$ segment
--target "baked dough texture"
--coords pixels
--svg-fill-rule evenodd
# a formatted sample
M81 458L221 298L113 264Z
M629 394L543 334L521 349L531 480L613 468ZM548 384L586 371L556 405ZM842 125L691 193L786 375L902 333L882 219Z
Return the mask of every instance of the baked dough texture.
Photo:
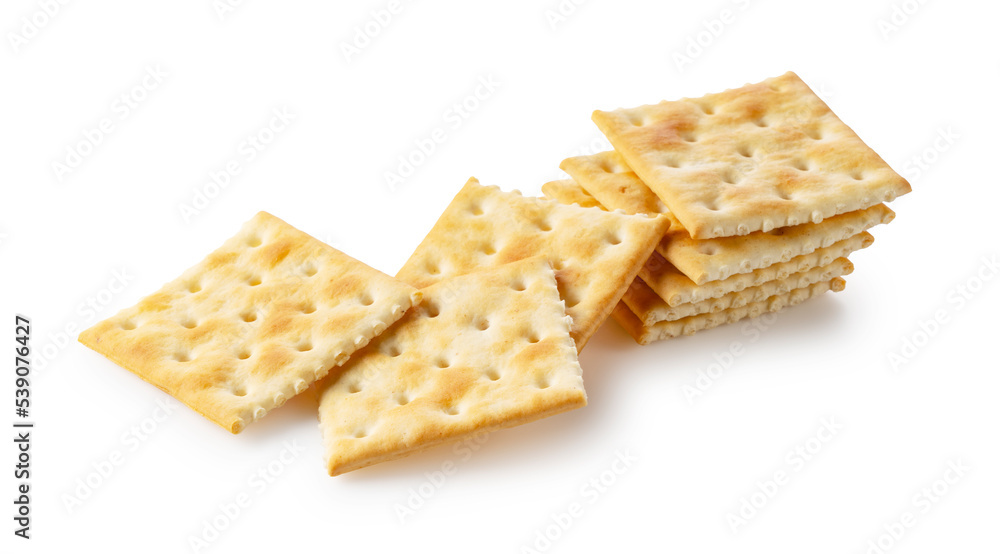
M723 295L693 303L685 303L674 307L670 306L640 278L635 279L622 300L643 324L648 327L662 321L674 321L682 318L705 313L715 313L726 309L741 307L752 302L756 302L822 281L828 281L833 278L847 275L853 272L854 266L847 258L840 257L828 264L797 272L786 277L767 281L761 284Z
M796 74L791 73L716 94L612 111L594 111L593 120L638 177L657 195L695 240L740 235L810 222L817 223L835 215L867 208L910 192L910 185L855 134Z
M234 434L302 391L398 320L421 296L417 289L398 281L333 248L265 212L260 212L218 249L158 291L79 334L79 341L164 391Z
M623 303L617 304L612 316L639 344L646 345L656 341L692 334L698 331L709 329L725 324L734 323L743 319L758 317L765 313L776 312L787 306L792 306L828 291L838 292L843 290L846 284L842 278L838 277L827 281L822 281L756 302L749 303L741 307L725 309L716 313L707 313L692 316L673 321L663 321L650 326L644 326L634 313Z
M586 396L575 344L570 335L570 319L559 295L553 270L544 257L536 257L444 280L422 290L424 302L319 384L319 417L328 472L331 476L402 456L436 445L520 424L586 405Z
M668 228L669 220L659 215L634 215L564 204L545 198L524 197L518 192L504 192L495 187L481 186L476 179L470 179L444 211L434 226L397 274L397 278L421 289L444 279L539 255L547 256L555 269L560 292L573 321L572 334L579 350L608 316Z
M604 208L598 201L572 179L566 179L548 182L544 184L541 189L544 196L558 201L563 204L575 204L585 208L594 207ZM631 213L644 213L642 212L628 212Z
M830 264L837 258L844 257L873 243L873 235L863 230L892 220L894 213L882 204L867 209L840 215L817 224L807 224L766 233L753 233L745 237L727 237L697 241L689 237L679 238L670 230L667 237L650 257L637 276L646 288L654 291L671 308L718 298L752 287L758 287L770 281L787 279L792 275ZM763 260L770 261L772 255L778 257L778 262L763 264L759 260L748 266L738 264L741 271L745 267L756 268L746 272L720 271L727 277L715 280L694 281L661 254L662 246L666 241L694 243L691 247L683 246L673 252L673 258L685 260L707 270L709 264L706 260L713 257L734 262L726 263L722 267L730 266L752 251L765 252ZM582 193L573 190L580 185L561 181L559 186L542 188L548 197L563 203L570 203ZM627 302L631 294L627 292L623 297ZM836 238L845 234L844 238L831 243ZM781 241L783 235L788 235L788 241ZM756 237L762 239L756 244L752 244Z
M590 195L605 208L633 213L662 213L672 220L670 229L657 248L658 253L698 285L723 279L739 273L745 273L808 253L817 248L824 247L880 224L890 223L896 214L883 203L828 218L819 223L806 223L767 231L756 231L744 236L723 237L700 240L694 239L651 190L631 171L617 152L610 151L593 155L568 158L560 166L572 176L577 186L563 180L559 186L548 188L546 195L570 204L572 195Z

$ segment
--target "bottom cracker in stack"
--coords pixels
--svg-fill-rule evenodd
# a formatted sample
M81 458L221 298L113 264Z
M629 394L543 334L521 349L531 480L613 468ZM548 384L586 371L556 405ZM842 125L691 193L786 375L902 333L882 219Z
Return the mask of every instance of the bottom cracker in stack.
M707 313L688 317L673 321L662 321L649 326L644 326L635 315L625 304L621 303L616 307L612 315L639 344L645 345L652 342L712 328L729 323L733 323L745 318L754 318L766 313L778 311L787 306L792 306L827 291L839 292L845 288L845 280L840 277L816 283L737 308L731 308L715 313Z

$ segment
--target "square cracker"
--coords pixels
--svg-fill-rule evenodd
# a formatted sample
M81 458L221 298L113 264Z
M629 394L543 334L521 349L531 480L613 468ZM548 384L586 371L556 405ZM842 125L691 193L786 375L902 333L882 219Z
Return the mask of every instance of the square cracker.
M827 291L839 292L845 288L845 280L839 277L827 281L823 281L760 301L751 303L738 308L731 308L715 313L701 314L673 321L665 321L646 327L624 303L619 303L612 314L615 320L641 345L646 345L652 342L690 334L747 318L754 318L766 313L778 311L787 306L795 305L807 299Z
M808 253L820 247L825 247L877 225L891 222L896 214L882 203L868 208L837 215L817 223L807 223L772 230L768 232L758 231L742 236L695 240L668 210L664 215L672 219L671 226L656 251L697 284L724 279L739 273L745 273ZM564 160L560 166L571 175L578 185L605 207L612 210L621 209L629 213L663 213L666 208L659 199L630 169L617 152L609 151L589 156L580 156ZM559 193L572 194L572 185L563 184Z
M319 415L328 472L336 475L475 434L510 427L586 405L586 396L574 341L570 335L570 321L558 291L553 271L544 257L535 257L483 271L447 279L423 289L423 305L407 313L395 327L375 340L317 386L320 399Z
M542 254L552 262L561 293L573 322L572 336L581 350L589 338L610 313L667 229L669 221L661 216L639 216L562 204L548 199L525 197L518 192L504 192L495 187L484 187L471 178L445 210L437 222L398 273L397 278L421 289L443 279Z
M400 318L421 297L418 291L309 236L266 212L260 212L217 250L153 294L80 334L80 342L148 381L231 432L239 433L244 427L302 391Z
M646 328L662 321L673 321L704 313L714 313L731 308L739 308L749 303L756 302L822 281L828 281L833 278L847 275L853 272L854 266L847 258L840 257L828 264L795 273L783 278L767 281L761 284L717 297L696 302L670 306L640 278L635 279L627 291L622 300L642 323Z
M686 99L608 112L594 111L593 120L640 178L666 205L695 239L740 235L809 222L817 223L834 215L862 209L910 192L910 185L874 152L793 72L782 76L696 99Z
M755 287L769 281L788 278L792 274L831 264L836 258L845 257L858 250L866 248L874 242L874 238L869 232L863 232L833 244L794 258L746 273L737 274L725 279L699 285L692 281L657 254L653 254L638 276L671 307L716 298L751 287Z

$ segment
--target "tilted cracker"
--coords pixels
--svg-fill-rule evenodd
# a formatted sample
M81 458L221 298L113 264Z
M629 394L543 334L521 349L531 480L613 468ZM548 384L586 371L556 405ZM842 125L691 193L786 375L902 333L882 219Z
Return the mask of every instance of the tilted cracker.
M574 341L570 335L570 321L558 292L553 270L543 257L535 257L486 270L447 279L423 289L423 303L318 385L320 400L319 415L328 471L335 475L409 454L436 445L504 427L510 427L586 405L586 396Z
M168 393L234 434L243 428L302 391L392 324L420 299L420 292L309 236L266 212L260 212L218 249L151 296L82 332L79 341Z
M695 239L740 235L810 222L817 223L834 215L867 208L909 192L911 187L846 125L793 72L758 83L694 99L686 99L608 112L594 111L593 120L638 176L666 205Z
M795 273L786 277L769 281L759 285L698 302L681 304L672 308L655 292L639 278L634 280L622 300L642 323L646 327L662 321L673 321L704 313L715 313L726 309L741 307L752 302L756 302L822 281L851 274L855 266L846 258L837 258L832 263Z
M518 192L504 192L495 187L484 187L471 178L454 199L397 275L398 279L420 288L450 277L484 269L537 255L547 256L557 271L556 278L573 322L572 334L580 350L589 338L607 317L666 231L669 221L661 216L639 216L562 204L548 199L524 197Z
M784 279L793 274L832 263L835 259L847 256L853 252L866 248L874 242L874 238L869 232L863 232L831 245L794 258L788 261L775 264L747 273L736 274L726 279L698 285L655 253L640 272L639 277L671 307L717 298L771 281L778 279Z
M751 303L738 308L732 308L715 313L697 315L674 321L659 322L647 328L623 302L617 305L612 315L617 322L641 345L646 345L659 340L663 340L693 333L744 319L757 317L765 313L775 312L785 307L795 305L829 290L836 292L842 291L846 285L844 279L838 277L828 281L823 281L757 302Z
M682 225L673 215L659 197L643 183L617 151L611 150L589 155L584 155L567 158L561 162L559 167L569 175L586 193L594 198L605 207L612 210L621 209L628 213L660 213L672 219L670 233L686 232Z
M657 251L683 273L699 284L727 278L732 275L751 271L810 252L820 247L825 247L877 225L891 222L896 214L882 203L871 207L834 216L817 223L807 223L772 230L768 232L756 231L748 235L695 240L671 214L672 224L664 239L657 247ZM648 213L653 209L665 208L654 193L630 170L618 153L610 151L588 156L580 156L564 160L560 167L572 176L578 185L608 209L621 209L629 213Z
M542 193L546 197L557 201L563 204L575 204L585 208L596 207L602 207L598 201L575 183L571 178L564 180L558 180L545 183L541 188Z

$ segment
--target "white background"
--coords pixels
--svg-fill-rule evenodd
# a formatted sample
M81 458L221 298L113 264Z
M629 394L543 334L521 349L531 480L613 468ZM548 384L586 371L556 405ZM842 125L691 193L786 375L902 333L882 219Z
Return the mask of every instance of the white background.
M558 2L402 2L400 11L354 56L343 50L388 2L246 2L221 16L212 2L71 2L48 19L34 0L10 0L2 7L0 58L0 280L7 359L0 385L0 422L9 427L13 416L13 313L27 313L34 321L32 541L13 538L13 442L1 441L3 552L63 552L93 544L114 552L181 552L242 493L250 502L204 552L324 551L519 552L526 546L549 552L665 551L688 552L997 552L999 467L996 338L1000 286L982 257L997 255L996 99L1000 76L996 3L897 0L821 2L764 1L564 3L565 20L553 19ZM215 248L258 210L265 210L393 275L468 177L536 194L564 157L602 148L590 112L721 90L797 71L861 137L913 183L913 193L893 203L897 221L875 230L876 244L857 255L847 288L782 313L757 334L741 324L640 348L612 321L602 328L581 355L589 407L494 435L470 455L447 446L336 478L325 476L312 400L299 397L235 437L181 405L155 423L164 394L74 341L79 329L136 302ZM446 137L403 183L388 187L385 175L438 127ZM232 160L242 169L197 215L184 220L180 209ZM267 126L275 108L295 116L252 161L241 143ZM53 168L107 117L112 128L76 167L61 174ZM473 94L481 78L499 83L458 126L450 107ZM905 337L923 345L895 372L888 355L902 352ZM731 521L745 498L763 505L733 532ZM396 505L406 505L414 491L424 491L423 505L400 522ZM549 526L576 501L583 509L565 531ZM755 491L778 471L788 476L765 502ZM939 312L948 320L925 341L919 326ZM932 492L951 462L970 468ZM704 46L679 68L677 55L699 38ZM269 466L281 474L263 488L253 474ZM288 463L275 462L289 440L302 450ZM624 468L601 493L586 483ZM431 477L450 462L458 469L441 483ZM832 437L818 430L829 417L840 427ZM735 341L744 350L730 362L724 354ZM143 97L126 110L121 94ZM557 539L534 545L546 528ZM808 460L793 452L800 446L813 448ZM44 22L34 34L22 18ZM615 466L618 452L635 460ZM977 292L956 300L970 283Z

